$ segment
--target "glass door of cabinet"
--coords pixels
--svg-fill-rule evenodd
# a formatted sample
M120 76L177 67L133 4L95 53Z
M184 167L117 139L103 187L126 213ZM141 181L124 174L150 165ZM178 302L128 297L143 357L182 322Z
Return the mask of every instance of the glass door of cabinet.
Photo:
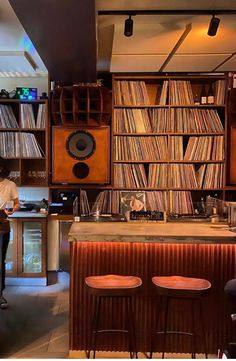
M22 257L21 268L21 273L26 274L37 275L45 273L45 251L44 253L45 247L45 223L41 220L34 220L26 221L22 220L22 239L21 248L22 246L21 253Z

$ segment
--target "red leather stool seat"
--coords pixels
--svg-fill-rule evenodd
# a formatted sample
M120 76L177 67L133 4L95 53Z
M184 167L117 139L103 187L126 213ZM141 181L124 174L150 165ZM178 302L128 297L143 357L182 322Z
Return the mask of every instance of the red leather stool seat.
M211 288L211 284L208 280L204 279L186 277L178 276L156 276L152 278L152 283L156 286L157 292L161 295L171 296L180 297L199 297L202 295L207 293Z
M91 290L89 291L101 294L102 293L112 294L117 292L127 294L134 289L139 288L142 284L142 280L138 277L133 276L111 275L103 275L99 276L90 276L85 278L85 283Z

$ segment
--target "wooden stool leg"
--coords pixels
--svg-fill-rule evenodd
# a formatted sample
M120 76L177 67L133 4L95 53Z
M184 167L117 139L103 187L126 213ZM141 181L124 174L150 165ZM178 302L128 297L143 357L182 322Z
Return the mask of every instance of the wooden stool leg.
M95 322L97 311L98 303L98 299L96 296L94 299L94 307L92 321L91 325L91 329L89 343L87 349L88 349L87 356L88 360L90 358L90 354L92 349L93 349L94 341L94 336Z
M133 358L133 354L132 352L133 346L131 332L132 334L132 329L131 325L130 314L129 301L128 297L124 297L123 299L125 304L125 327L127 331L128 335L129 347L130 358Z
M95 300L95 305L93 318L92 325L91 337L90 346L88 353L88 358L90 358L90 354L92 348L93 351L93 359L95 359L96 353L97 336L99 324L100 317L101 301L101 297L96 297Z
M168 319L169 303L171 299L170 297L166 297L165 307L164 314L164 329L163 340L163 344L162 359L164 359L165 350L166 344L166 339L167 331Z
M129 330L130 336L129 334L130 339L131 349L131 358L133 358L133 354L135 354L136 359L138 358L137 347L136 338L135 323L135 319L133 310L132 299L133 298L129 297L127 299L128 304L128 308L129 326Z
M195 315L195 311L196 301L197 300L193 299L191 301L191 308L192 330L192 358L195 359L196 357L196 332Z
M206 360L208 357L207 348L206 333L205 331L204 320L202 307L202 303L201 299L197 300L199 301L200 315L200 321L202 329L203 341L204 342L205 356Z
M150 350L150 354L149 358L152 359L154 351L154 349L155 339L158 332L159 323L160 321L160 317L163 307L163 297L159 297L158 302L155 298L155 301L154 299L155 305L153 305L153 309L156 308L156 315L155 319L151 328L151 339Z

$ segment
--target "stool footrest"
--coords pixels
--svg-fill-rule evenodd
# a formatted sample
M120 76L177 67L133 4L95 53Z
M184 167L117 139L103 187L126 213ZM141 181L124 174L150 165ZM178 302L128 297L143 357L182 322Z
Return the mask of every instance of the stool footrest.
M165 331L167 332L163 331L158 331L154 333L159 334L178 334L190 336L194 336L194 333L187 332L181 331Z
M113 332L119 332L126 333L130 332L128 330L112 329L105 329L103 330L96 330L94 331L93 329L92 333L94 334L98 333Z

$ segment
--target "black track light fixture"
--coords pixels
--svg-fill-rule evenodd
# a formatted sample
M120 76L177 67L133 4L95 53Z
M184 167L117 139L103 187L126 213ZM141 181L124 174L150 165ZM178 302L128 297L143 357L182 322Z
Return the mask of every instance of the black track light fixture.
M133 21L131 17L133 15L129 15L129 18L125 20L124 33L125 36L128 37L132 36L133 34Z
M208 30L208 33L206 33L210 36L215 36L217 32L219 26L220 20L217 16L216 18L215 15L213 15L210 22Z

